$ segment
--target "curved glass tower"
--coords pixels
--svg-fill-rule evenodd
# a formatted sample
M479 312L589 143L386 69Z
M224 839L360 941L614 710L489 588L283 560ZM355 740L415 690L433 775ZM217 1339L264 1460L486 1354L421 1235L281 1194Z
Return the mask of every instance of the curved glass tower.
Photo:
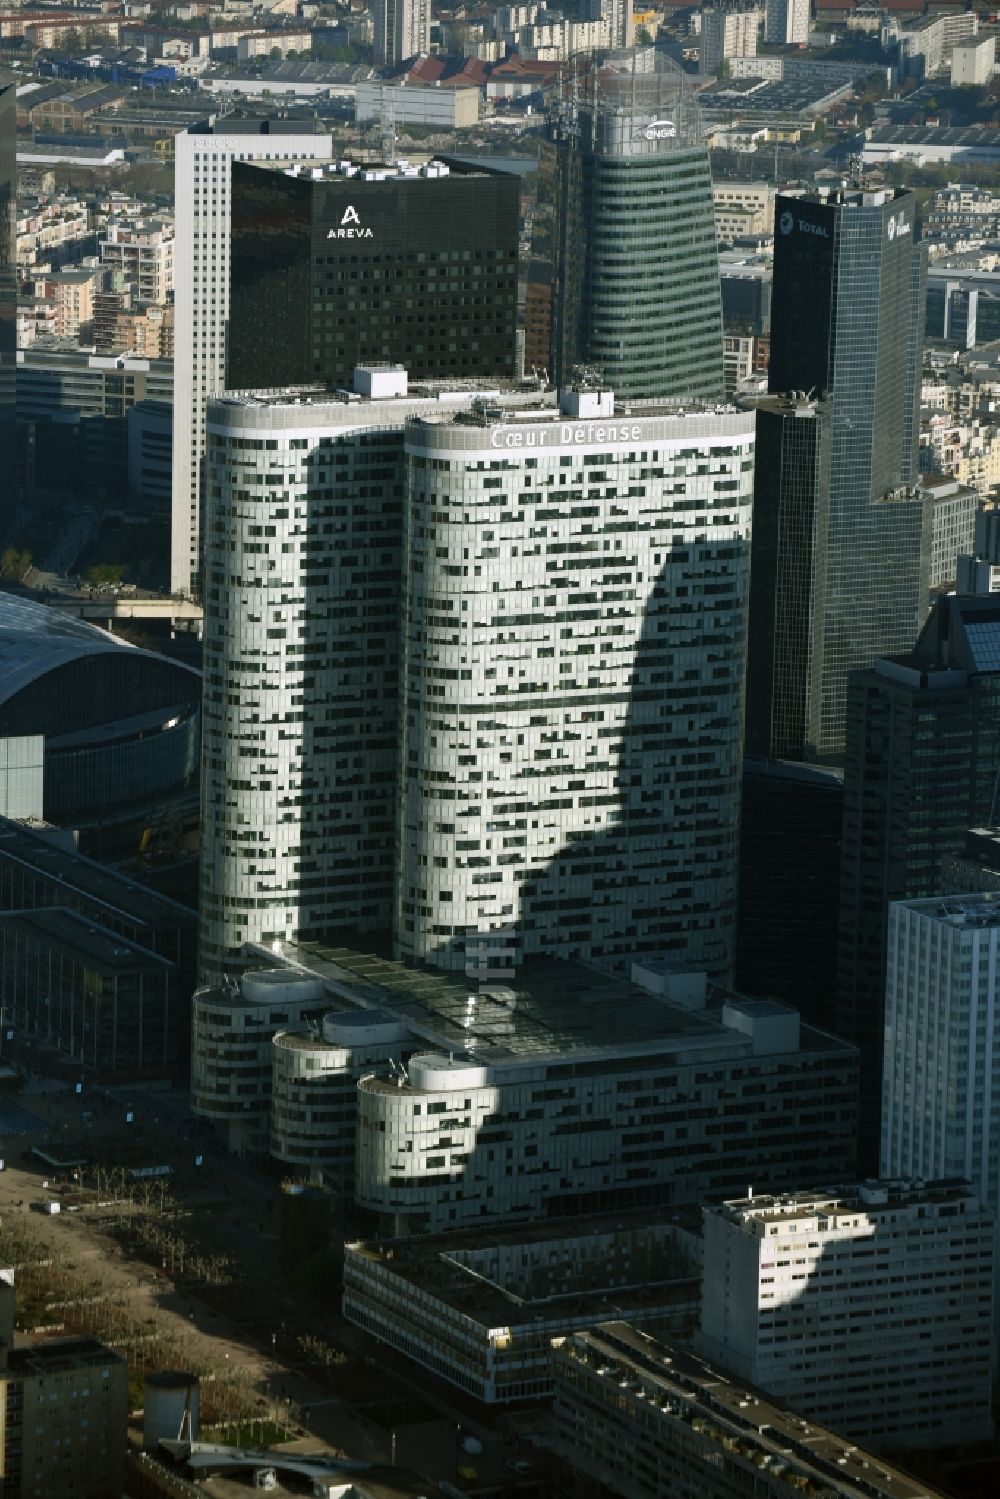
M695 99L680 68L650 48L624 52L575 58L564 68L550 122L556 150L552 354L556 380L566 384L577 366L594 367L620 399L695 398L713 400L723 397L723 344L721 298L709 154Z

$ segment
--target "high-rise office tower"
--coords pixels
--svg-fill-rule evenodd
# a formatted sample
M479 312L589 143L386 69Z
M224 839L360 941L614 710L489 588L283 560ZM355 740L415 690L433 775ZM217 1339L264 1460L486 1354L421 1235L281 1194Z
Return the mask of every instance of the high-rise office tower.
M229 302L230 174L233 161L322 161L331 158L331 136L315 131L313 121L230 117L214 118L180 133L175 140L176 207L174 405L172 447L171 590L187 596L200 590L201 546L201 462L204 449L204 418L207 401L223 388Z
M621 967L637 954L674 955L722 973L730 969L734 942L742 700L753 449L753 415L620 404L608 393L569 393L559 422L542 412L412 425L407 437L408 493L402 614L401 717L396 944L398 955L461 969L486 934L511 929L510 960L541 953Z
M0 74L0 470L5 476L5 483L12 487L15 469L16 263L16 225L15 202L16 174L15 147L15 82L8 75Z
M636 51L574 59L562 72L552 120L557 200L553 241L553 366L558 383L567 384L576 366L593 366L619 399L694 398L721 399L724 391L721 297L710 164L695 97L679 68L661 53L655 54L650 71L641 71L649 54Z
M786 1401L801 1415L825 1423L841 1435L876 1445L931 1447L992 1437L991 1400L994 1215L965 1180L904 1182L892 1180L777 1197L757 1194L703 1209L704 1243L701 1329L695 1347L734 1376Z
M310 400L225 397L210 405L207 434L200 968L205 981L215 982L245 943L389 932L391 925L398 734L398 655L404 502L403 428L414 412L455 410L432 393L408 395L405 372L380 369L359 380L359 398L337 400L317 390ZM476 393L470 389L459 404L469 406Z
M744 764L739 851L739 903L734 983L743 993L792 1003L810 1024L833 1030L844 785L842 772L834 768L782 761L746 759Z
M911 654L877 661L872 669L852 674L848 702L835 1029L858 1044L861 1055L861 1168L873 1169L877 1158L882 1077L887 913L890 901L931 897L941 892L943 861L961 852L968 828L988 826L997 819L997 776L1000 769L1000 598L996 596L940 599Z
M372 10L373 26L373 60L377 66L393 65L430 51L430 34L432 19L432 0L375 0Z
M372 371L376 400L228 397L213 405L209 424L202 847L202 974L215 979L244 944L394 929L399 955L461 970L494 939L504 968L538 952L625 967L636 954L674 955L726 973L733 959L753 432L751 413L617 407L609 394L570 393L561 412L535 394L404 396L396 374Z
M886 975L884 1076L882 1097L881 1160L884 1175L912 1178L962 1177L994 1209L1000 1207L1000 1025L997 1014L997 975L1000 958L1000 902L995 895L976 894L895 903L889 909Z
M810 16L809 0L766 0L766 10L764 30L764 40L771 45L791 45L803 47L808 43Z
M369 169L342 162L324 169L235 164L232 172L230 325L227 343L227 389L248 389L320 382L348 389L355 366L380 361L404 364L411 378L513 377L516 351L519 184L514 174L433 162L419 169L392 165Z
M755 544L748 701L748 738L756 754L836 761L843 753L848 673L871 665L876 656L909 650L924 609L930 558L930 499L917 493L917 427L925 255L914 241L914 197L908 190L834 192L777 200L769 391L790 400L764 403L759 475L755 495Z
M830 422L827 404L799 395L764 397L757 401L757 450L754 493L761 497L755 516L751 553L753 577L748 642L746 747L749 757L798 761L815 758L822 734L824 643L822 603L828 552L830 451Z

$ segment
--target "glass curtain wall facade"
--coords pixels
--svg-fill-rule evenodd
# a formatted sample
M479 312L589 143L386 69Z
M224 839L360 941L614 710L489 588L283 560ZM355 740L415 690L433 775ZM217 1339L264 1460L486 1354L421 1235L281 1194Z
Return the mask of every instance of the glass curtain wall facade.
M577 58L563 72L551 121L555 153L554 309L552 361L557 383L568 384L576 366L593 367L620 400L671 398L721 399L724 393L722 310L710 163L697 106L680 70L664 56L629 51L601 59ZM654 63L655 71L638 71L645 64Z
M519 183L513 174L453 169L435 162L417 172L393 168L365 171L339 164L336 169L276 169L236 163L232 169L231 313L227 345L227 388L236 390L318 383L350 389L354 367L379 361L404 364L411 379L514 376L516 339Z
M874 192L839 192L799 199L777 198L769 391L823 398L830 414L829 457L825 500L825 532L820 539L823 556L810 601L819 648L819 704L808 734L799 745L772 745L770 752L800 758L839 759L843 753L849 671L870 666L877 656L909 649L924 611L930 562L930 509L917 490L917 430L926 256L914 242L914 195L905 189ZM796 576L783 574L779 558L772 570L779 590L799 587ZM751 608L772 609L765 585ZM775 501L763 486L757 503L761 512ZM774 651L797 649L797 641L777 638ZM762 468L761 486L772 485L774 476Z
M912 654L851 675L848 708L835 1029L855 1041L861 1052L861 1144L863 1168L873 1170L877 1159L881 1094L887 910L890 901L928 897L940 892L944 860L962 851L967 829L995 824L997 813L997 769L1000 764L1000 655L969 647L978 623L1000 638L1000 606L994 596L961 600L951 596L940 600Z
M826 581L829 508L830 420L824 403L769 396L757 402L757 451L754 522L751 552L751 603L749 627L746 726L746 754L761 759L801 760L814 758L820 740L823 669L823 601Z

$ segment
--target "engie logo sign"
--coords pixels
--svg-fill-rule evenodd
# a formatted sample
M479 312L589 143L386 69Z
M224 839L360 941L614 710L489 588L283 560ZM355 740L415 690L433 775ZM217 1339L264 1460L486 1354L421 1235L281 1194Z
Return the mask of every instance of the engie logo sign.
M346 239L373 238L373 230L369 227L362 226L358 212L353 205L348 205L345 209L339 227L328 230L327 239Z
M671 139L676 138L676 126L674 122L669 120L655 120L648 125L643 132L644 138L648 141Z

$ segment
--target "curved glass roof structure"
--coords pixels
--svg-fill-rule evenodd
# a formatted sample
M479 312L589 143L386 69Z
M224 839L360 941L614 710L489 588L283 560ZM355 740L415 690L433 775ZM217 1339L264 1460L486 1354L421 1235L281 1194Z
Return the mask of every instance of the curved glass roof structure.
M50 672L75 660L114 653L126 653L159 662L166 659L153 652L137 647L90 623L18 595L0 592L0 707L25 688ZM185 664L170 660L169 664L197 678L198 673Z

